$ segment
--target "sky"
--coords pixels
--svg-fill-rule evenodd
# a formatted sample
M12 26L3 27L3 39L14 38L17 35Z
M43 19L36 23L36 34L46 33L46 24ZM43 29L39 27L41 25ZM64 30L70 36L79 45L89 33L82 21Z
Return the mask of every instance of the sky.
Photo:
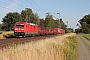
M54 19L59 18L59 14L56 13L60 13L60 18L62 18L62 19L67 26L67 21L68 23L68 27L70 27L74 29L79 27L76 26L79 20L85 16L85 15L90 14L90 0L0 0L0 23L2 23L2 18L4 18L5 17L7 13L12 12L16 12L21 13L22 10L25 10L25 8L31 8L33 12L34 13L38 13L39 17L41 18L45 18L47 12L48 12L55 17L54 18Z

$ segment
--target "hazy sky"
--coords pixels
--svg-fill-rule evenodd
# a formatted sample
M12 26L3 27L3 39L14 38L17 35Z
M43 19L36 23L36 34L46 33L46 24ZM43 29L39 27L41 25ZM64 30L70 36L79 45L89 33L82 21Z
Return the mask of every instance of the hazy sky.
M51 12L49 13L57 18L59 18L59 15L56 13L60 12L60 18L62 18L66 25L67 20L68 22L68 27L70 27L70 24L72 28L77 28L76 25L81 18L84 18L82 17L90 13L90 0L0 0L0 21L1 23L2 19L7 13L12 12L19 12L19 13L26 8L31 8L32 9L34 13L38 13L38 14L40 18L45 18L45 14L48 12Z

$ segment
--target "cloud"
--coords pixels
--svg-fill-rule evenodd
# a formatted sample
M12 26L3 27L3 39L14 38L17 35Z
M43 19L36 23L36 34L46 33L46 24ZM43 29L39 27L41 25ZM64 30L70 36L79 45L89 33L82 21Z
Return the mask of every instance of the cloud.
M17 4L13 3L12 4L8 4L10 5L0 7L0 11L1 9L0 14L0 23L3 23L1 22L3 17L8 13L11 12L15 12L16 10Z

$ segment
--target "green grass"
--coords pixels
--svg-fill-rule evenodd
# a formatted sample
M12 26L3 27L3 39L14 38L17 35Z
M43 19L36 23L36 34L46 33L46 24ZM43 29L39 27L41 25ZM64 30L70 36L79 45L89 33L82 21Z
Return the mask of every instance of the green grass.
M0 31L0 35L1 34L6 31Z
M81 35L90 41L90 34L86 34L82 33Z

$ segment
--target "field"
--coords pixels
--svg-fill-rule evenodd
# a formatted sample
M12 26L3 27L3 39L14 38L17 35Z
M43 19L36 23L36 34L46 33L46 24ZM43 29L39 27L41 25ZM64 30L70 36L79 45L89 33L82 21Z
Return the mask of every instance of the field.
M11 44L13 45L5 48L0 49L0 60L77 60L77 55L78 57L77 51L77 47L78 49L77 44L76 37L75 33L68 33L70 34L65 34L61 36L56 36L51 38L43 39L45 40L40 40L29 42L28 42L24 44L16 45L18 44Z
M83 36L90 41L90 34L83 34L85 33L81 34Z
M0 33L0 39L4 39L9 36L13 35L15 33L12 31L0 31L1 35Z

